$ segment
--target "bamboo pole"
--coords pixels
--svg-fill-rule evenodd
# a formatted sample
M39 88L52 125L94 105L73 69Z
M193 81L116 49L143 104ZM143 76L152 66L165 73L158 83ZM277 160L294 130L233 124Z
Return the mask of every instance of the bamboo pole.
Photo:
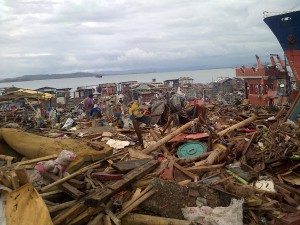
M176 130L169 134L164 137L158 141L154 145L150 146L142 151L143 152L147 154L149 154L154 151L161 146L170 140L174 137L181 133L193 125L193 124L198 122L199 120L197 119L195 119L185 124Z
M43 161L50 160L56 158L57 158L58 154L53 154L51 155L37 158L24 161L18 162L12 165L17 167L21 166L35 163Z
M257 117L258 116L254 115L250 117L249 118L238 123L231 126L226 129L219 132L218 131L218 136L221 137L237 129L239 129L251 123L257 119Z

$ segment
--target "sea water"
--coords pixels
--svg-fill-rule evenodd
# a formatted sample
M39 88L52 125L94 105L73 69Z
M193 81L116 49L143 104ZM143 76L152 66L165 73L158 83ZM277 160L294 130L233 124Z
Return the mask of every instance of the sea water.
M194 83L209 83L216 80L221 77L228 77L230 78L235 76L235 69L231 68L227 68L225 69L197 70L191 71L162 72L152 73L131 74L121 75L105 75L104 74L102 78L92 77L68 78L60 79L36 80L32 81L12 82L0 83L0 88L9 87L14 86L19 88L32 89L34 90L42 87L65 88L72 88L71 92L74 91L79 87L90 87L95 86L102 83L116 83L129 81L148 82L152 82L152 79L156 79L156 82L162 82L166 80L175 79L182 77L189 77L194 79Z

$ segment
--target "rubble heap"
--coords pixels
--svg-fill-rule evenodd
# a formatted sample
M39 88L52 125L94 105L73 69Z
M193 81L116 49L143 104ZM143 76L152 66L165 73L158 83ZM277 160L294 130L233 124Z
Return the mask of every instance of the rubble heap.
M261 107L255 108L249 105L232 106L228 105L193 106L192 112L185 107L182 111L161 115L159 124L144 123L131 116L133 127L121 127L113 120L110 125L91 127L91 123L75 120L81 127L75 131L70 127L62 129L39 128L29 138L36 138L31 149L38 152L42 148L45 153L46 143L59 140L54 152L48 144L47 155L33 157L20 149L29 147L16 145L13 139L5 138L4 131L0 132L1 146L1 186L7 224L86 224L90 225L105 224L180 224L300 224L299 206L300 202L299 179L300 139L299 121L293 122L287 119L288 107L278 109ZM64 140L71 140L80 143L80 149L65 149ZM64 153L64 160L57 148L70 151ZM26 131L9 130L17 135ZM74 156L86 159L78 163ZM85 149L93 149L93 155ZM27 136L23 134L25 144Z

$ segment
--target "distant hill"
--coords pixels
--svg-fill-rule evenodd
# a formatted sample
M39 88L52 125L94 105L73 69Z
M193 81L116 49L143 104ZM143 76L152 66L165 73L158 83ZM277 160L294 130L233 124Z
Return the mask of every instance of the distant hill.
M69 78L88 77L92 77L98 75L100 75L95 73L77 72L77 73L61 74L54 74L48 75L50 74L34 75L24 75L19 77L13 78L8 78L0 80L0 83L9 82L13 82L28 81L39 80L58 79Z
M101 76L118 75L132 74L143 73L153 73L157 72L152 70L151 71L133 70L129 70L127 71L108 71L97 73L78 72L74 73L62 74L51 74L31 75L24 75L19 77L2 79L1 78L0 83L13 82L29 81L38 80L60 79L72 78L89 77Z
M180 71L196 70L211 69L216 69L223 68L225 67L220 67L214 66L216 67L204 66L196 66L198 67L176 68L167 68L151 69L137 70L115 71L106 71L90 73L86 72L81 72L62 74L51 74L29 75L25 75L13 78L8 78L2 79L1 78L0 83L11 82L15 82L30 81L39 80L60 79L72 78L89 77L94 77L98 75L104 76L115 75L121 75L145 73L169 72Z

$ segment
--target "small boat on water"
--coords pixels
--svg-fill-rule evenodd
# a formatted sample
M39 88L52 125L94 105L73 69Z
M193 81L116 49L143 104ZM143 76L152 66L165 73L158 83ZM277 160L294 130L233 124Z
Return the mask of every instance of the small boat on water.
M96 75L97 78L102 78L104 76L102 75Z

